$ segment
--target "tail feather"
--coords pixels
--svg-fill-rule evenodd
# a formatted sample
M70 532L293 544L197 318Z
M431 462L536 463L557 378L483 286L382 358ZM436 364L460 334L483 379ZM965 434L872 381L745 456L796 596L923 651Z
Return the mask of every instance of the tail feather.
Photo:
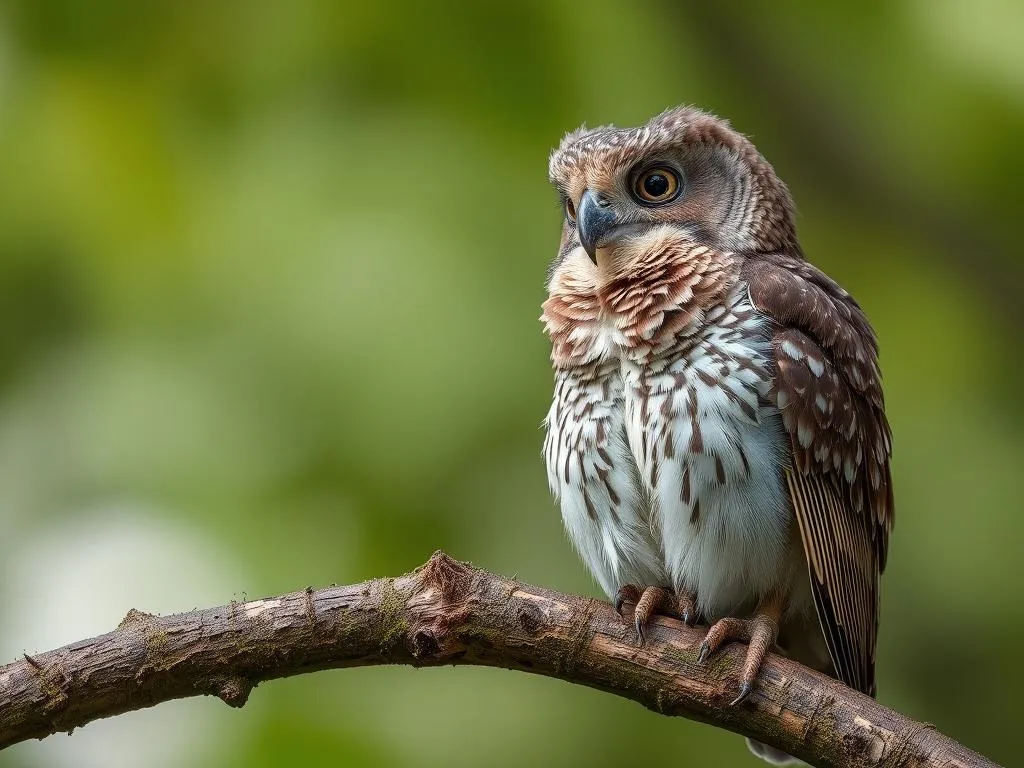
M758 741L747 738L747 744L752 753L764 760L775 765L783 765L800 764L803 762L776 748Z

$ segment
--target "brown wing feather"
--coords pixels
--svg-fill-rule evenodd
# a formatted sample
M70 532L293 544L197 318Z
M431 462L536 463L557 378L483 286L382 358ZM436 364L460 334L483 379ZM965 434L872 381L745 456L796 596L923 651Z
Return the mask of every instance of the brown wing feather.
M894 520L890 472L891 436L884 409L874 334L862 310L842 288L816 268L800 259L775 254L750 259L743 268L754 306L776 321L773 339L776 370L773 392L792 447L792 465L786 472L786 480L803 541L817 612L837 675L845 683L873 696L875 692L874 670L878 617L878 578L885 566L888 538Z

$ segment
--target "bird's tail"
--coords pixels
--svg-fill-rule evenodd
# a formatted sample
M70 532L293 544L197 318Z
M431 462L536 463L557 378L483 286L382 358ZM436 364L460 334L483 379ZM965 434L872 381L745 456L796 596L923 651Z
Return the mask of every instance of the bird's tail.
M803 762L774 747L752 739L747 738L747 745L751 752L760 758L774 765L783 765L800 764Z

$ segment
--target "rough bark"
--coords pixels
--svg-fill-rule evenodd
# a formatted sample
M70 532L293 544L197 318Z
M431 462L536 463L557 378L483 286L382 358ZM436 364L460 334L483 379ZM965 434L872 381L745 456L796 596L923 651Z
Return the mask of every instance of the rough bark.
M730 708L744 649L733 645L700 666L695 661L703 631L668 618L656 618L643 648L637 645L634 630L607 603L520 584L436 553L424 566L405 576L285 595L162 617L132 609L114 632L0 666L0 747L72 729L94 720L188 696L212 693L233 707L243 707L253 687L262 681L329 668L390 664L430 665L467 664L501 667L551 676L630 698L659 713L689 717L759 739L818 766L965 768L996 765L922 723L917 723L828 678L779 656L768 658L755 691L744 705Z

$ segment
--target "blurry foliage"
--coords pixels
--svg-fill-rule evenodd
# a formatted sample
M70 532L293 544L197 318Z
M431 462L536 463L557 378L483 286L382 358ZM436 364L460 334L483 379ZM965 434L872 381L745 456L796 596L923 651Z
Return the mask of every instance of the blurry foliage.
M634 124L677 102L699 103L751 135L795 191L806 253L860 298L879 330L894 438L897 521L884 589L879 665L881 699L1007 763L1016 750L1024 618L1021 614L1022 479L1019 214L1024 122L1024 10L1005 0L961 4L924 2L735 6L657 2L393 4L19 0L0 6L0 489L2 648L8 657L108 630L130 606L159 611L404 572L438 548L530 582L595 593L549 499L539 452L551 378L537 315L560 224L544 166L549 148L579 122ZM740 739L705 726L657 717L631 703L554 681L491 670L372 669L319 674L262 686L241 715L211 700L185 702L6 751L0 765L476 765L664 763L752 765Z

